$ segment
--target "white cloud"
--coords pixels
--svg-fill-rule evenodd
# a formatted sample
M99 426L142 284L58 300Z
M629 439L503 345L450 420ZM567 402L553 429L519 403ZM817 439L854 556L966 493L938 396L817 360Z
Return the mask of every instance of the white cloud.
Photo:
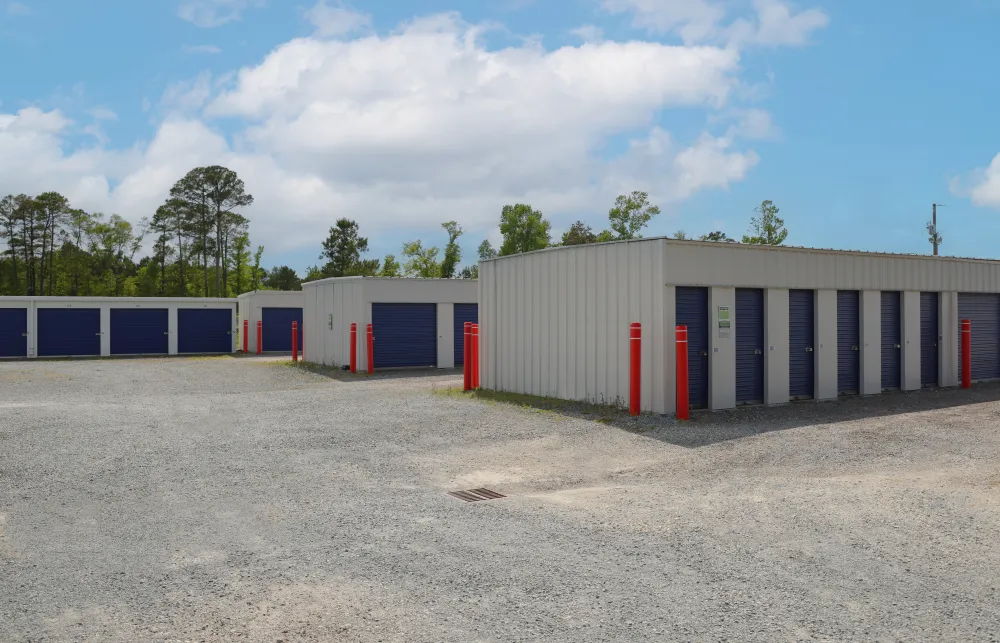
M578 37L586 43L601 43L604 39L603 30L595 25L584 25L571 30L572 34Z
M340 37L366 29L371 28L371 16L356 11L341 3L332 6L325 0L320 0L317 4L305 12L305 18L315 27L317 37Z
M220 26L240 19L244 11L251 7L263 5L263 0L184 0L179 4L178 13L179 17L200 27L209 28Z
M222 49L215 45L184 45L182 49L185 53L194 54L206 54L213 55L221 53Z
M654 33L677 33L686 44L716 43L739 47L749 45L774 46L800 46L805 44L811 33L826 26L829 21L827 14L817 7L796 12L785 0L752 0L753 18L738 17L728 25L724 24L732 8L740 3L713 2L709 0L602 0L602 7L611 14L631 14L633 26Z
M548 51L535 42L490 51L477 37L482 29L449 14L415 20L384 36L371 35L346 41L302 37L279 46L258 63L217 79L206 73L169 87L154 112L162 121L152 139L125 150L68 147L76 126L58 112L31 109L0 116L0 193L60 190L78 207L121 214L135 221L154 212L175 180L197 164L223 164L239 172L256 200L249 213L255 238L273 252L301 249L312 255L329 225L338 216L356 217L366 234L438 232L441 220L458 219L473 237L493 235L501 206L511 202L530 202L555 220L599 216L619 191L645 189L663 205L679 202L702 190L723 189L745 178L759 158L740 144L771 121L765 113L748 115L722 137L708 133L693 141L677 141L655 125L662 111L674 107L697 108L712 114L736 110L729 102L740 82L737 50L710 46L673 46L652 42L600 42ZM645 130L620 158L608 160L598 152L611 137ZM237 129L225 135L212 126L216 117Z
M958 180L952 181L951 188L953 193L959 196L970 198L976 206L1000 209L1000 154L996 154L987 168L975 170L964 183Z

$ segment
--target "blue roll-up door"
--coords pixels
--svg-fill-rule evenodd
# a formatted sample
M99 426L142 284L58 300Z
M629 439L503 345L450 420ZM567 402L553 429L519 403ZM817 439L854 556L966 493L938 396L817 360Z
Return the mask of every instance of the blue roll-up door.
M298 331L298 350L301 351L303 335L301 331L303 323L303 309L292 307L267 307L262 309L261 315L262 325L262 352L292 352L292 322L297 322Z
M116 309L110 309L110 351L112 355L155 355L168 353L168 309Z
M177 311L178 354L208 354L229 353L233 351L232 335L233 325L233 311L227 308L223 309L195 308L187 309L182 308Z
M454 308L454 357L455 365L459 366L464 364L464 322L478 323L478 304L461 304L455 303Z
M37 313L37 329L38 355L42 357L50 356L99 356L101 352L101 340L100 309L80 308L38 308Z
M837 292L837 332L838 394L858 394L860 389L860 291L846 290Z
M959 324L964 319L971 320L971 371L972 379L976 381L1000 378L1000 295L984 293L958 293ZM959 329L959 379L961 374L961 333Z
M372 319L374 338L374 368L433 367L437 365L437 315L436 304L386 303L372 303Z
M814 396L814 291L810 290L789 290L789 394L792 399L806 399Z
M736 289L734 322L735 326L736 368L736 402L741 403L762 403L764 395L764 324L763 289Z
M939 355L939 328L938 319L939 293L933 292L921 292L920 297L920 327L921 383L923 387L934 386L938 385Z
M900 291L882 291L881 296L881 385L883 390L899 389L901 382L901 302Z
M0 358L21 357L27 357L27 308L0 308Z
M689 404L691 408L706 408L708 404L709 361L708 356L709 334L708 303L708 288L690 287L676 287L676 324L688 327Z

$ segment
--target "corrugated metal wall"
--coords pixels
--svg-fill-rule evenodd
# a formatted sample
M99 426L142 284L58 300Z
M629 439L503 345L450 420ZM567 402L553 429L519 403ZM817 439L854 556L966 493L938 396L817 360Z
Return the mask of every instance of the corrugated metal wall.
M629 324L636 320L643 325L642 362L642 397L644 410L666 412L666 342L673 342L673 328L665 328L664 241L657 239L632 242L574 247L483 262L480 267L481 384L486 388L601 403L622 403L628 399Z

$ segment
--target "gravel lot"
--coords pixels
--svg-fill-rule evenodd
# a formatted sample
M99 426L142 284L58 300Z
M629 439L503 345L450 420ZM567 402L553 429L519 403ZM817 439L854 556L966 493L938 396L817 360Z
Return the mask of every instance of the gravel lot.
M552 412L440 392L459 383L456 375L338 380L258 358L0 363L0 641L509 641L758 640L990 641L1000 637L1000 386L707 415L681 427L667 418L589 420L575 412ZM445 492L484 486L510 497L481 503L462 503Z

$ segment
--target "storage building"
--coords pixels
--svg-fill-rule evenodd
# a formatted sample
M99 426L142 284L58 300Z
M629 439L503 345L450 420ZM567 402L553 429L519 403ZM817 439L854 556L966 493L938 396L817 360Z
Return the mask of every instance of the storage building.
M476 280L395 278L342 277L304 283L305 354L310 361L337 366L349 365L350 356L350 325L357 323L357 363L360 370L367 369L366 340L365 336L367 324L373 324L375 369L424 367L451 368L462 365L462 348L464 321L478 321L478 288Z
M692 408L726 409L741 404L779 404L798 399L833 399L839 395L879 393L886 390L958 385L960 319L972 320L972 379L1000 379L1000 261L686 241L659 238L555 248L480 263L481 385L485 388L601 403L621 403L628 399L629 322L642 323L642 409L665 414L675 410L675 325L688 326L689 394Z
M232 353L236 350L235 320L237 303L236 299L46 297L0 297L0 358L202 354Z
M247 349L249 353L257 353L257 322L261 321L261 352L291 352L292 348L291 326L293 321L297 323L299 329L298 338L298 351L302 349L303 302L304 298L302 292L256 290L238 296L239 308L239 326L241 334L244 320L248 321Z

